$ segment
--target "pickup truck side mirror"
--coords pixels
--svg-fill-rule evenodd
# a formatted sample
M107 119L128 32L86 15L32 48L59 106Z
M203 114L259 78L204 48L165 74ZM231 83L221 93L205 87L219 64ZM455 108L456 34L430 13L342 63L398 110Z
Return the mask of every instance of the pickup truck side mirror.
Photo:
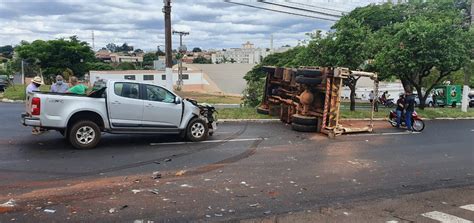
M181 104L182 101L180 97L176 97L175 100L175 104Z

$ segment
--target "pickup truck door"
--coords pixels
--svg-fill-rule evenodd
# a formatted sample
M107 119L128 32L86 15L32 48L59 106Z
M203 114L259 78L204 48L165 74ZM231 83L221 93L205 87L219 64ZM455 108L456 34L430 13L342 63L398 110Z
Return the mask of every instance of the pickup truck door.
M112 127L113 128L136 128L140 127L143 116L143 101L140 97L140 88L138 83L116 82L112 84L115 86L110 86L107 96L108 109L109 117Z
M163 88L158 86L153 85L149 85L143 84L142 87L144 100L143 117L142 126L144 127L161 129L166 130L177 130L181 121L182 113L182 102L178 104L175 103L176 97L174 94Z

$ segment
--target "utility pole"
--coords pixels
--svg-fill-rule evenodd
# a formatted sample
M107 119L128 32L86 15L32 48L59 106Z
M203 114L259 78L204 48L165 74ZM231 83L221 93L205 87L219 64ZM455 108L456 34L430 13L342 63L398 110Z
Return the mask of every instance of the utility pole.
M472 66L469 65L473 62L471 61L469 61L467 65L464 68L464 83L462 96L462 100L461 109L463 112L467 112L468 106L468 99L470 79L470 73L471 71L469 70ZM469 22L469 28L470 28L474 19L474 0L471 0L471 6Z
M94 30L92 30L92 50L95 51L95 41Z
M171 33L176 34L178 34L180 37L180 42L179 53L181 54L179 58L178 57L179 62L178 69L178 74L177 89L178 91L182 89L183 84L182 71L182 59L184 55L187 51L187 47L182 44L182 37L190 34L189 33L189 32L174 31Z
M166 61L165 59L166 66L165 70L166 82L166 87L171 90L173 89L173 85L172 62L172 54L171 23L171 0L164 0L164 5L163 9L165 24L165 47Z
M25 84L25 80L24 67L24 61L22 58L21 63L21 84L23 85Z

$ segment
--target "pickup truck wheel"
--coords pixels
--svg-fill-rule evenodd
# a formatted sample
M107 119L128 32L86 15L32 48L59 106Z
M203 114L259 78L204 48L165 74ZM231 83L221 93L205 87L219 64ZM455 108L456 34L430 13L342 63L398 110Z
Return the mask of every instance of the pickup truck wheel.
M187 139L194 142L206 140L208 135L208 127L206 123L203 120L196 118L192 120L191 121L188 125L186 135Z
M71 142L72 146L78 149L91 149L95 147L99 142L101 137L101 133L100 129L97 124L91 121L79 121L74 124L68 133L70 144Z

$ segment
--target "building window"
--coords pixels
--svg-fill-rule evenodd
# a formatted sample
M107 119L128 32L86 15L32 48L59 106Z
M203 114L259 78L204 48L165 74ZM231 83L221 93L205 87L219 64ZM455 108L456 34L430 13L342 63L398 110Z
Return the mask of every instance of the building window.
M161 78L162 76L162 80L166 80L166 75L162 75Z
M125 74L124 79L129 80L136 80L136 79L135 75L126 75Z
M143 80L154 80L154 75L144 75L143 78Z
M188 80L189 78L189 74L182 74L182 79L184 80Z

